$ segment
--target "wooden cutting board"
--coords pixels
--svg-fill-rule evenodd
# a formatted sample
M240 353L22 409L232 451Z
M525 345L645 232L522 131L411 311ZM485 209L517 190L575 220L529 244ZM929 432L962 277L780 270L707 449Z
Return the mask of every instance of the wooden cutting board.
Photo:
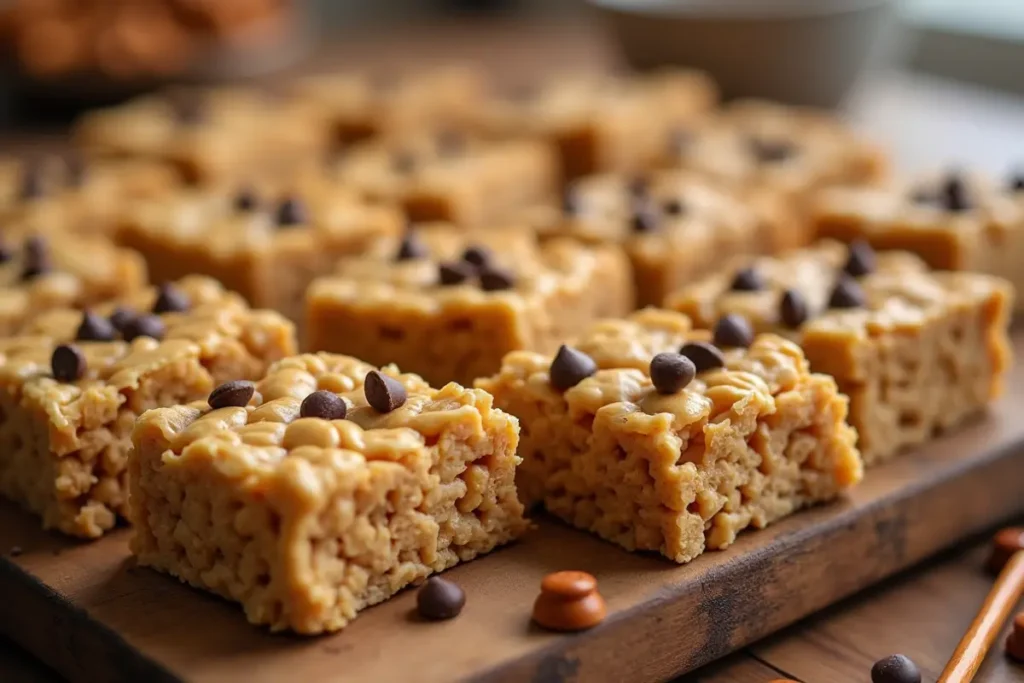
M1024 366L1016 365L1008 382L1008 393L985 417L870 472L862 485L842 501L801 513L763 531L745 533L728 551L709 553L682 568L653 555L633 554L544 518L525 540L445 574L464 588L469 601L461 617L445 623L423 623L414 618L414 590L366 611L342 633L316 638L275 635L248 625L238 607L152 571L135 567L127 550L127 528L94 543L80 543L39 531L35 519L5 504L0 511L0 630L73 681L303 681L445 682L458 680L558 682L655 681L693 670L913 564L962 539L1024 513ZM559 569L582 569L597 576L611 615L600 627L574 636L546 633L531 625L530 612L542 575ZM1016 333L1016 353L1024 352L1024 334Z

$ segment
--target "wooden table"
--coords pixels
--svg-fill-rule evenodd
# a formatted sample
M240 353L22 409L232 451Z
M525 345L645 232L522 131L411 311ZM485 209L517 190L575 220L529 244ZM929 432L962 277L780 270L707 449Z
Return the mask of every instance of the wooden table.
M810 683L866 681L871 663L897 649L919 663L927 680L935 680L992 583L980 569L987 547L985 538L964 546L684 679L704 683L758 683L785 676ZM858 125L892 150L899 169L911 171L938 164L956 164L998 173L1024 161L1024 146L1024 101L921 77L891 74L869 77L850 99L850 113ZM390 32L386 40L371 35L341 42L313 60L312 68L340 64L369 64L384 70L398 68L411 53L422 63L456 58L473 60L523 81L548 71L553 63L561 69L604 69L618 65L614 51L589 24L576 22L571 25L520 26L479 24ZM0 640L0 681L57 681L42 665ZM1004 683L1024 682L1024 668L1010 665L1000 652L992 653L976 680Z

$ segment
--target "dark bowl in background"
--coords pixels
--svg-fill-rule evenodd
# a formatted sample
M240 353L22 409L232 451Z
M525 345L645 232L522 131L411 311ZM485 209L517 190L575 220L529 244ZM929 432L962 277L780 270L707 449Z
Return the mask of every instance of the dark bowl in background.
M752 97L771 99L791 104L827 107L837 107L866 65L881 47L881 38L895 11L894 0L590 0L591 5L602 15L629 64L639 70L668 65L689 66L707 71L717 80L726 99Z

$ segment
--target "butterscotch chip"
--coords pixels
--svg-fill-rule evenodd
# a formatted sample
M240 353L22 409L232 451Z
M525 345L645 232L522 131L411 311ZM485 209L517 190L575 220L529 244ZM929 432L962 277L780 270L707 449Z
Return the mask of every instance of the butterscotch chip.
M83 313L82 320L75 334L75 339L82 341L112 341L116 336L117 330L113 324L106 318L86 309Z
M727 348L740 348L750 346L754 338L754 331L750 324L744 317L733 314L727 314L717 321L713 330L713 341L716 346Z
M380 413L389 413L404 405L407 399L406 391L403 385L397 380L373 369L364 380L364 386L365 396L368 404Z
M563 571L546 575L541 584L541 592L534 604L532 618L536 623L545 628L558 631L579 631L594 627L605 619L607 612L605 601L597 591L597 583L592 575L579 571Z
M73 382L81 378L85 373L87 365L85 357L81 349L73 345L59 345L54 350L51 363L53 376L58 382Z
M252 382L236 380L219 385L210 394L207 401L211 409L217 410L229 407L243 407L248 404L254 393L256 387Z
M686 342L681 347L679 353L689 359L694 365L696 373L700 373L720 368L725 366L725 357L721 350L713 344L702 341Z
M597 365L591 357L576 349L566 345L560 346L551 363L549 371L551 385L561 391L565 391L575 386L584 379L593 375L597 370Z
M347 414L347 405L341 397L331 391L319 390L308 395L300 405L300 416L330 420L340 420L345 418Z
M696 375L696 366L687 356L675 353L659 353L652 359L649 370L652 383L659 393L668 395L677 393L693 381Z
M172 283L166 283L160 286L158 296L152 308L152 313L159 314L170 312L183 312L189 309L190 303L186 294L178 289Z

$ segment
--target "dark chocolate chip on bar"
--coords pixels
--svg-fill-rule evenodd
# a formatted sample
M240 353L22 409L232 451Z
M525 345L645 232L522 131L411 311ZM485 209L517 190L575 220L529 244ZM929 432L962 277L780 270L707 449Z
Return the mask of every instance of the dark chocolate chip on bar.
M208 403L213 410L227 407L243 407L247 405L255 391L255 386L252 382L237 380L227 382L216 387L210 394L208 398Z
M161 340L164 336L166 332L166 327L160 318L156 315L141 315L135 317L126 323L122 331L122 335L126 341L132 341L137 338L142 337L148 337L157 340Z
M648 202L640 201L634 207L632 218L632 228L635 233L649 233L657 230L659 218L658 214Z
M426 246L418 236L415 231L409 230L403 237L396 254L395 259L399 261L424 259L429 256L429 252Z
M487 266L492 262L492 255L489 249L483 246L477 245L471 245L465 249L462 255L462 260L479 268Z
M844 266L844 271L849 275L855 277L860 277L871 273L876 269L877 261L876 254L873 248L866 242L862 240L856 240L849 245L849 249L848 258Z
M300 417L318 418L328 420L337 420L344 419L347 414L347 405L344 399L331 391L319 390L308 395L302 402L300 406Z
M791 328L796 328L806 322L809 316L808 305L806 299L800 291L793 289L788 289L784 291L780 301L779 316L785 326Z
M507 270L493 266L488 266L480 271L479 277L481 288L485 291L500 291L510 289L515 285L515 277Z
M749 322L742 316L735 314L726 314L715 324L713 332L713 339L716 346L727 348L748 347L753 343L754 334Z
M117 336L117 331L111 321L86 309L83 313L82 320L76 332L75 339L82 341L112 341Z
M464 261L442 262L438 268L438 280L440 284L446 286L462 284L473 278L476 274L476 269L470 264Z
M51 359L51 367L54 378L61 382L72 382L82 378L86 370L86 359L80 348L74 345L65 345L56 346Z
M721 350L713 344L706 342L687 342L680 349L679 353L688 358L694 365L697 373L719 368L724 367L725 363L725 357Z
M27 238L24 244L24 260L21 279L30 280L40 275L46 274L52 270L52 266L47 241L42 237L37 235Z
M757 137L751 137L748 142L749 148L756 159L761 163L778 163L786 160L795 155L796 150L795 146L790 142L785 140L774 140Z
M233 205L235 209L240 212L248 212L253 211L259 207L259 199L254 189L250 187L242 187L236 194L234 198Z
M277 225L284 227L300 225L307 223L308 219L306 208L303 202L297 198L291 197L281 201L278 207L275 218Z
M941 193L944 206L949 211L958 213L970 210L972 206L967 185L962 176L955 172L949 174L942 186Z
M550 383L558 390L564 391L575 386L584 379L591 376L597 372L597 365L590 356L570 346L562 345L554 357L549 370Z
M183 312L189 310L190 306L190 302L188 296L182 291L170 283L164 283L159 288L157 297L152 308L152 312L158 314L173 312Z
M653 384L658 393L667 395L677 393L691 383L697 374L696 366L691 359L684 355L676 353L659 353L650 362L649 373Z
M751 267L740 269L735 275L731 284L731 289L735 291L758 291L764 289L765 285L764 279L760 272L755 268Z
M364 394L368 404L378 412L383 413L388 413L404 405L407 399L407 393L405 387L396 379L373 369L368 373L364 381Z
M136 318L138 314L134 311L125 307L117 307L110 317L110 321L116 330L123 333Z
M842 309L856 308L864 306L866 302L866 296L863 289L857 281L847 275L843 274L836 283L831 293L829 300L829 308Z

